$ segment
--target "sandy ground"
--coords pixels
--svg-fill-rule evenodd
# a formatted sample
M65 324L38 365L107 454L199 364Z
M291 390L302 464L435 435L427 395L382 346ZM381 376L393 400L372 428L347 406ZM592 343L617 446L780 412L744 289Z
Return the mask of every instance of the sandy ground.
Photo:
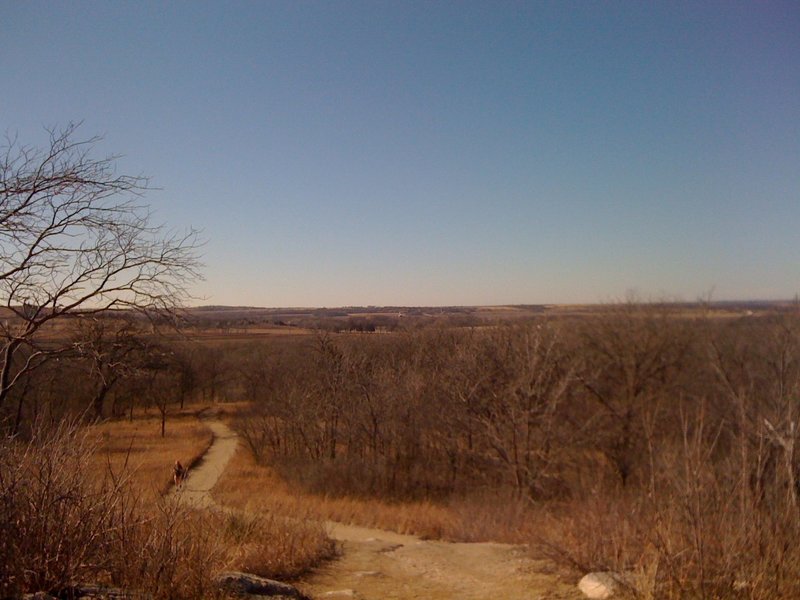
M353 598L367 600L457 599L538 600L577 600L583 597L574 585L564 583L548 570L546 563L531 559L523 547L496 543L453 543L428 540L381 530L328 522L329 535L340 543L342 554L296 584L299 588L314 598ZM214 432L214 441L202 461L191 470L182 490L177 492L184 501L203 507L214 507L210 492L237 449L237 435L221 421L208 420L207 424Z

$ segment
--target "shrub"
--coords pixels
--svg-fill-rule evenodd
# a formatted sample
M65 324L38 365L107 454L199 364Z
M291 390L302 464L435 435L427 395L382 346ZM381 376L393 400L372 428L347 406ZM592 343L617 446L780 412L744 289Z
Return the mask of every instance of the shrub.
M201 517L165 499L153 510L146 512L131 487L127 475L109 469L99 480L89 465L95 448L89 433L75 422L65 422L54 427L37 424L28 440L5 437L0 440L0 597L16 597L28 592L43 591L58 594L75 585L89 582L113 584L141 591L154 598L194 598L212 596L211 576L222 564L225 554L214 530L204 525Z

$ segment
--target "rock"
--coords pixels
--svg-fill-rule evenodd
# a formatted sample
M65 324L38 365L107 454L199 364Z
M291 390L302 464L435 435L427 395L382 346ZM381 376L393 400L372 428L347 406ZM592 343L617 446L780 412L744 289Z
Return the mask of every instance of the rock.
M578 587L584 595L593 600L606 600L612 598L619 592L621 587L620 583L621 579L618 574L611 572L593 572L584 576L578 583Z
M277 581L242 572L226 572L219 574L216 578L216 582L219 588L227 592L239 595L248 595L280 597L301 599L306 598L293 586Z
M357 598L356 592L351 589L345 589L339 590L325 592L322 596L323 598L340 599L353 598Z
M66 590L66 597L69 598L91 600L143 600L149 597L139 592L95 584L80 584Z
M46 592L40 591L35 593L29 593L22 596L23 600L59 600L53 596Z

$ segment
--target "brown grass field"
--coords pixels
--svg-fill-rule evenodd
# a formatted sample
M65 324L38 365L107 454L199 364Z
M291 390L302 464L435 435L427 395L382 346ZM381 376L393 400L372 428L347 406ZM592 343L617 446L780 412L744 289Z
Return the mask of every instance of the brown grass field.
M161 437L161 421L155 411L144 412L130 420L111 420L90 427L90 435L96 437L97 448L90 467L99 479L109 468L118 473L127 468L135 488L146 502L153 502L172 486L172 467L176 459L186 466L193 464L211 444L212 436L210 431L197 416L197 407L191 407L167 419L165 436Z
M89 427L89 439L97 444L89 467L98 481L109 469L118 474L124 472L130 476L131 487L146 510L171 512L177 510L163 495L172 487L172 467L176 458L189 468L200 458L212 442L212 435L199 416L210 408L216 418L229 419L240 411L242 406L233 403L214 407L193 405L168 418L165 438L160 435L160 417L153 412L146 412L132 420L113 420ZM198 515L193 511L182 510L183 515L170 517L184 520L187 533L194 539L202 539L216 560L215 569L241 570L272 578L291 579L300 575L334 553L333 541L329 540L321 523L305 519L288 519L273 514L239 511ZM221 481L217 488L227 485Z
M402 533L416 534L425 537L440 538L453 519L451 513L447 508L426 502L419 503L391 504L373 500L363 500L355 498L334 498L305 493L291 486L270 469L256 464L251 454L244 448L240 448L213 493L216 500L223 505L258 514L273 514L322 520L332 520L344 523L387 529Z
M214 498L222 505L254 514L265 515L277 515L336 522L416 535L424 539L440 539L450 541L491 541L511 543L527 543L538 520L532 511L522 503L510 502L506 499L478 497L454 500L446 503L427 501L388 502L373 498L367 499L350 496L338 497L309 493L286 481L268 467L257 464L248 450L241 446L213 492Z

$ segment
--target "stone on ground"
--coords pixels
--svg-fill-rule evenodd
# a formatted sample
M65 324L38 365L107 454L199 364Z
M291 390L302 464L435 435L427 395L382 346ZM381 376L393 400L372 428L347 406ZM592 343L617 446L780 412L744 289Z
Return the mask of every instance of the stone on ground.
M616 574L609 572L593 572L584 576L578 583L578 587L585 596L593 600L607 600L612 598L619 592L620 588L619 578Z
M294 586L247 573L239 572L225 572L217 576L216 581L217 585L222 589L227 592L239 595L250 595L292 598L302 599L304 597Z
M136 591L96 584L79 584L68 590L66 596L72 598L90 600L132 600L147 599L148 596Z

